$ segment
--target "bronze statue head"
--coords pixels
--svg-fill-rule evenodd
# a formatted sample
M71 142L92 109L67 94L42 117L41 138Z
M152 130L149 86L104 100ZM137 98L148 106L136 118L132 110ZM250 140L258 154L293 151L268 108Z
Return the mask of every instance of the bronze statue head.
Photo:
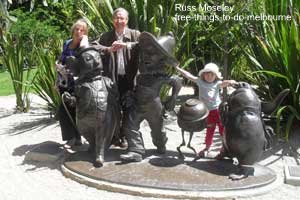
M141 52L140 53L140 62L141 60L139 71L140 69L140 73L149 73L153 74L158 73L166 73L165 71L165 67L167 66L171 66L175 67L178 63L174 56L175 42L175 41L174 37L172 33L169 33L168 35L157 38L156 38L150 33L146 32L142 32L139 39L139 44Z
M81 49L77 52L75 57L71 56L72 57L67 58L67 65L69 65L74 75L75 76L82 77L88 75L86 74L100 75L100 72L103 68L100 52L95 48L93 47L89 47L87 48ZM93 73L93 72L97 72L98 73Z

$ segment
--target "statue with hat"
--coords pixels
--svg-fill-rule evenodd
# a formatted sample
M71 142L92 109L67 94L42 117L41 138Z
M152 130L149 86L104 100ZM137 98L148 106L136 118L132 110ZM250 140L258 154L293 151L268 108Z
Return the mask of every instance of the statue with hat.
M118 89L109 77L102 76L103 67L99 49L92 47L86 47L88 48L80 49L74 58L74 56L69 57L67 61L74 71L74 76L78 76L78 78L75 82L75 96L71 96L67 92L63 96L64 101L68 102L76 106L76 125L80 134L89 142L89 151L95 156L95 166L99 167L103 165L104 161L104 152L109 147L118 122L119 114Z
M173 56L173 50L175 46L175 39L171 34L157 38L147 32L142 32L139 38L140 58L139 69L140 75L138 73L136 85L133 96L135 101L129 112L128 118L124 120L126 121L124 126L128 143L128 152L120 156L122 161L127 162L138 162L142 160L145 153L145 150L143 142L142 135L139 130L140 124L143 120L147 120L151 130L152 143L156 146L158 154L164 154L166 151L166 147L167 137L163 125L163 119L164 109L169 110L174 110L176 99L181 87L181 80L177 77L168 75L167 70L167 66L175 67L179 63ZM163 103L160 97L160 92L163 85L170 85L172 88L172 95Z

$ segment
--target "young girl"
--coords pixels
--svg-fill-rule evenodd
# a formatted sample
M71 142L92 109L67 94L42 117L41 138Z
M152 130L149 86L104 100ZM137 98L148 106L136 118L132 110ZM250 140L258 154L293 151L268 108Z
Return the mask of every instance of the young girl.
M213 63L207 63L203 69L199 71L198 77L197 77L186 71L176 66L176 69L186 78L192 81L197 84L199 91L199 99L203 101L206 105L209 111L209 114L207 118L207 128L205 140L205 148L198 153L198 157L204 157L205 154L209 149L212 144L213 140L214 132L217 124L218 126L220 135L223 136L223 132L224 130L223 126L221 122L218 108L221 102L220 94L220 90L224 87L226 87L232 84L237 83L233 80L222 80L222 76L217 65Z

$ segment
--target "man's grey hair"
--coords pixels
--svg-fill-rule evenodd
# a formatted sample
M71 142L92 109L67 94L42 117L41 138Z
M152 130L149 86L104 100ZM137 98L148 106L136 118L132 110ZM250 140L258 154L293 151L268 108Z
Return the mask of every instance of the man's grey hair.
M115 17L117 13L121 12L126 13L124 14L128 17L126 18L129 19L129 14L127 10L121 7L120 7L116 9L115 9L113 13L113 19Z

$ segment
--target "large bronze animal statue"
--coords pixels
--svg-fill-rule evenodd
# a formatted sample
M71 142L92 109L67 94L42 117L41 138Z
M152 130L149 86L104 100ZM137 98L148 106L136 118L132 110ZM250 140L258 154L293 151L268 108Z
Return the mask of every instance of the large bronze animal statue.
M229 176L230 179L237 180L245 178L254 172L254 168L250 166L259 160L268 142L266 138L267 131L262 117L262 111L266 114L271 114L288 94L289 90L288 89L284 90L278 95L274 101L269 103L265 102L261 102L257 95L248 83L240 82L235 85L236 90L230 95L227 100L220 105L221 116L224 127L225 127L224 150L222 157L225 156L233 157L237 158L239 164L237 173Z
M78 76L78 78L75 82L75 98L65 93L64 99L71 102L76 105L76 111L77 115L76 124L79 131L82 136L85 137L89 144L89 150L95 157L95 166L102 166L104 161L104 155L105 149L109 147L114 132L118 121L119 103L117 102L118 96L118 92L116 87L110 79L101 75L103 67L99 51L92 47L88 47L79 51L77 55L68 59L68 63L73 70L74 76Z

